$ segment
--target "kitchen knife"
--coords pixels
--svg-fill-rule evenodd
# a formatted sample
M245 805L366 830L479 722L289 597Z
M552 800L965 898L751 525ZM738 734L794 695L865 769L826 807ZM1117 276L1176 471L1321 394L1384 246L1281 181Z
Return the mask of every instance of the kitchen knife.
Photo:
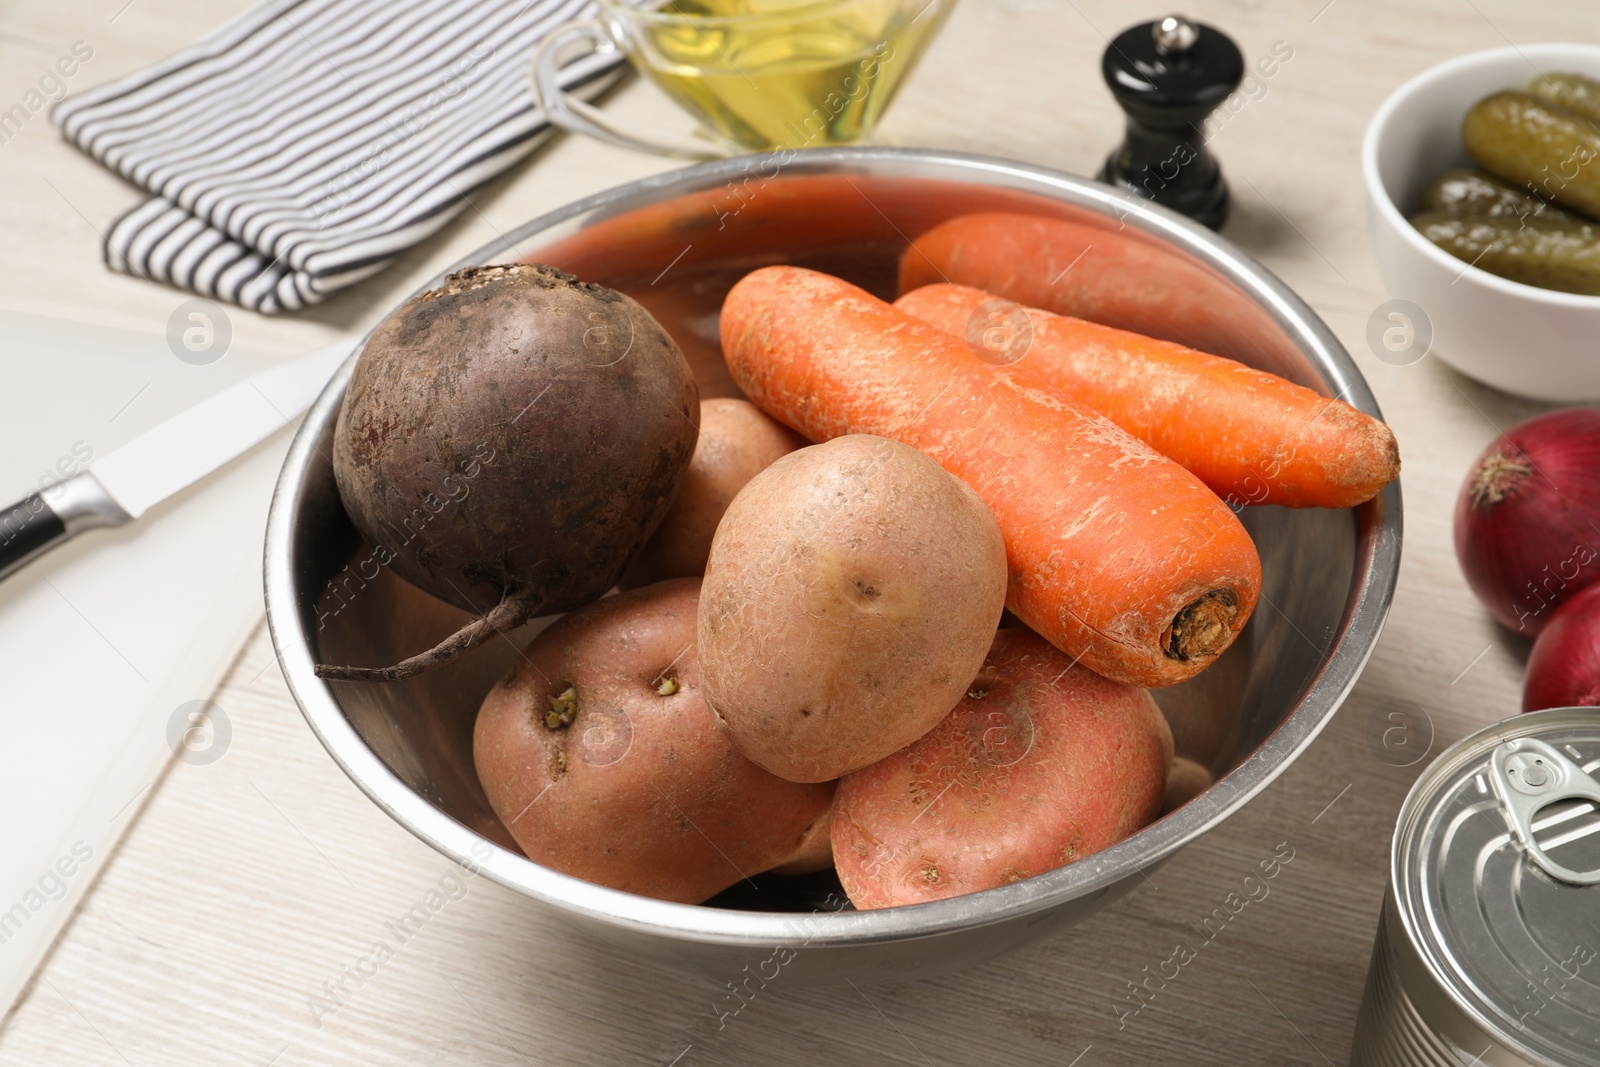
M70 537L89 529L124 525L140 517L152 506L184 489L245 452L303 414L353 348L353 342L343 341L238 383L178 414L89 465L87 469L0 511L0 578L6 577L32 559Z

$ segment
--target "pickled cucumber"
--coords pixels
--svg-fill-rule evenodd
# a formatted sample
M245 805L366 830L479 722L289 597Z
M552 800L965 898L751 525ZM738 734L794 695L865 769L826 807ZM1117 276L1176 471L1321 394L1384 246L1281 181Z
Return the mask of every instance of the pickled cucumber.
M1527 91L1549 103L1564 107L1592 121L1600 122L1600 82L1579 74L1569 73L1552 73L1540 77L1531 84Z
M1584 223L1552 223L1540 217L1469 215L1443 211L1426 211L1411 221L1426 238L1459 259L1507 279L1547 289L1600 296L1600 228Z
M1526 192L1515 188L1484 172L1462 168L1446 171L1423 192L1422 207L1423 212L1448 212L1460 215L1542 219L1580 227L1585 220Z
M1467 150L1484 169L1507 182L1593 218L1600 217L1600 128L1578 113L1525 92L1507 90L1485 98L1468 111L1461 130Z

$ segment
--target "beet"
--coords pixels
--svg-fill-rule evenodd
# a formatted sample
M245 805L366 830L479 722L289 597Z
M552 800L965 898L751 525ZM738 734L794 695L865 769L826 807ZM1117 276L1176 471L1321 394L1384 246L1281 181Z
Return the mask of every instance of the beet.
M542 614L566 611L593 600L611 588L672 505L698 438L699 395L688 363L672 339L640 305L625 295L546 266L519 264L465 269L404 305L380 324L366 343L343 401L335 430L333 466L339 494L353 523L401 578L478 617L436 647L387 668L318 665L319 676L345 680L392 680L423 672Z

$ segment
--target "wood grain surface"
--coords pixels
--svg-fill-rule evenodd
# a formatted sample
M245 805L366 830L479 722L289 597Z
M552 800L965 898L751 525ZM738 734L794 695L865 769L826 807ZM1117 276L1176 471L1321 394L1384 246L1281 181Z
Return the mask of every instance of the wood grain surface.
M368 803L321 749L288 697L263 628L244 648L216 699L229 718L232 739L213 763L178 763L134 801L136 822L0 1033L2 1064L716 1064L1345 1064L1380 900L1392 819L1425 754L1517 709L1525 647L1493 626L1461 583L1450 541L1451 502L1470 460L1506 425L1539 409L1470 382L1431 357L1401 368L1377 360L1364 340L1369 315L1385 299L1367 241L1357 150L1368 116L1401 81L1450 56L1511 43L1600 39L1593 0L1199 0L1187 11L1230 32L1251 60L1283 43L1293 54L1228 117L1213 141L1235 195L1227 234L1303 294L1354 354L1401 440L1406 516L1404 565L1387 629L1359 685L1320 739L1265 793L1094 920L981 968L952 976L870 988L796 989L775 980L720 1030L712 1006L725 990L717 979L663 971L575 938L561 919L482 879L454 882L455 868ZM964 0L884 124L884 143L962 148L1092 174L1121 135L1121 119L1097 73L1107 35L1164 11L1106 0ZM187 295L105 271L98 236L139 194L61 142L40 112L0 149L0 305L156 331ZM667 163L568 137L483 191L456 223L383 274L299 316L270 319L230 309L236 345L289 356L340 330L364 329L419 282L497 233L578 196L664 168ZM11 105L78 39L95 49L71 86L94 85L159 59L245 8L246 0L30 1L0 13L0 108ZM1286 845L1293 857L1255 900L1146 1001L1129 996L1262 860ZM649 86L630 81L606 105L620 122L684 131L689 123ZM392 921L436 890L447 902L380 964L363 963Z

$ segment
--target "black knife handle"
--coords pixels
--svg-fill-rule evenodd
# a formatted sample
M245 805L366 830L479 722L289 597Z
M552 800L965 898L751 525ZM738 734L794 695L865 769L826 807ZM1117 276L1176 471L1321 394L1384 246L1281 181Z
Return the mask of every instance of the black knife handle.
M65 523L39 494L34 493L0 512L0 578L4 578L33 558L68 537Z

